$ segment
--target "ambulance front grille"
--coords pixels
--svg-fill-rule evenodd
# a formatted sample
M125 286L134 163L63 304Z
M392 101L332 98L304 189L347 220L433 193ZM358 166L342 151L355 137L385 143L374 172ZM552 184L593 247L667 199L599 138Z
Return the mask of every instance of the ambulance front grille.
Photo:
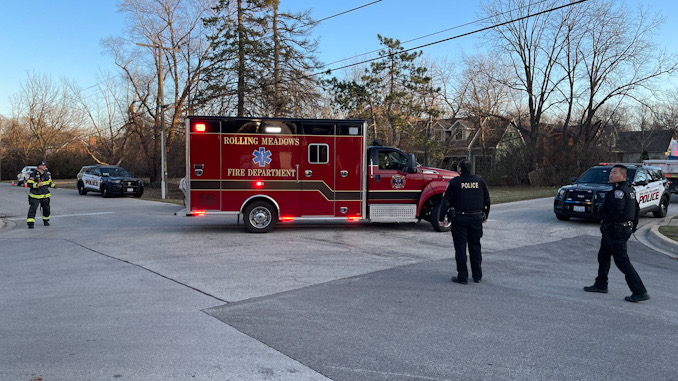
M417 206L414 204L387 204L383 205L377 204L372 204L369 209L369 217L372 222L417 222L416 215Z

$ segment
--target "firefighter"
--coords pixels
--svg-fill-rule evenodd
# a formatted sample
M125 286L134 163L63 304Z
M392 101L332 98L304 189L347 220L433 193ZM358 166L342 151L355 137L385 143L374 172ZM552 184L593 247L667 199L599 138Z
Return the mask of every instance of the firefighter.
M29 198L29 209L27 219L28 229L34 229L35 217L39 204L42 209L42 218L45 226L50 226L50 187L56 187L56 185L52 182L51 175L47 169L45 163L41 161L37 165L37 169L33 170L27 182L29 189L30 187Z
M608 293L608 275L611 263L612 256L616 265L624 275L628 286L633 294L624 298L629 302L638 302L650 299L641 279L631 263L627 253L627 241L636 229L638 222L639 207L636 199L635 192L627 183L627 168L623 165L615 165L609 173L609 182L613 185L613 189L606 193L603 205L601 209L602 220L600 229L602 234L601 244L598 254L598 275L593 285L584 287L585 292Z
M484 181L471 173L471 161L463 158L458 165L458 171L460 175L450 180L443 197L443 205L441 210L450 210L451 231L453 238L458 276L453 276L451 280L456 283L468 284L467 251L468 247L473 280L477 283L481 281L482 275L481 263L482 261L480 240L482 236L482 224L487 221L490 208L490 198L488 189ZM440 212L439 219L444 220L444 214Z

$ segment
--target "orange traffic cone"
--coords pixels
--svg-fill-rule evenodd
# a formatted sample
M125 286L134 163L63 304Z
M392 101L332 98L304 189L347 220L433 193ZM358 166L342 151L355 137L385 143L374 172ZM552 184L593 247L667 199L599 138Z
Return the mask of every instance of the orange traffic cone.
M15 182L13 181L12 180L11 186L15 186Z
M24 181L24 187L27 188L28 186L27 185L27 181Z

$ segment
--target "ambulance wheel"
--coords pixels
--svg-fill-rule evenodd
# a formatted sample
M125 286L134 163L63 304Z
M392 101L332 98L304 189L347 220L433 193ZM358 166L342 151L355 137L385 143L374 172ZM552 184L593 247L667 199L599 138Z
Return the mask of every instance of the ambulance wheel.
M254 233L265 233L273 229L278 219L277 211L269 202L263 201L255 201L247 206L244 212L244 224L248 231Z
M451 222L447 216L447 211L441 211L441 204L442 204L441 200L437 200L434 204L430 217L430 222L434 230L438 232L449 232L451 229ZM446 214L441 226L439 222L439 216L442 213Z
M77 189L79 194L82 195L86 195L88 191L84 188L84 184L82 182L78 182L77 185Z

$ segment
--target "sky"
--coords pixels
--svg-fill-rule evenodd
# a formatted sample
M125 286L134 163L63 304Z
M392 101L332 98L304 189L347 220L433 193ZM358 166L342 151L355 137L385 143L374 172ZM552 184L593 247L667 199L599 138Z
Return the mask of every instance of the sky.
M11 96L18 94L30 73L50 76L54 82L62 78L74 81L83 89L96 85L102 73L117 71L112 57L104 52L101 42L103 38L123 36L125 31L125 16L117 11L117 0L40 0L22 1L8 0L0 9L0 115L11 116ZM350 60L330 64L328 68L335 68L370 56L352 57L380 49L377 34L405 41L452 28L447 32L403 44L406 49L476 30L478 25L460 26L481 18L480 0L382 0L365 7L324 21L315 28L314 37L319 39L319 58L321 62L330 63L346 59ZM656 44L673 52L678 52L678 3L674 0L625 0L631 8L642 4L662 13L666 20L656 37ZM313 18L318 20L371 3L376 0L281 0L281 9L296 11L311 9ZM459 60L463 54L471 55L485 51L481 35L472 35L437 44L422 49L425 55L435 59Z

